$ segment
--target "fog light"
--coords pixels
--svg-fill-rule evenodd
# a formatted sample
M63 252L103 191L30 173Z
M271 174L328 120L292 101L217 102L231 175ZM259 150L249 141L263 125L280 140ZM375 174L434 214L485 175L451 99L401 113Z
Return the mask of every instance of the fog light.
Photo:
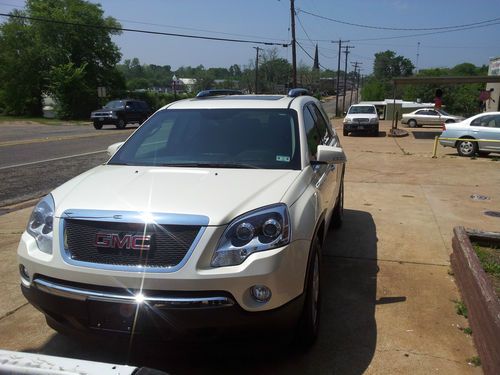
M252 297L258 302L262 303L266 302L270 300L272 294L270 289L268 287L261 285L255 285L250 289Z
M24 265L21 264L19 267L20 273L21 278L24 280L29 282L30 281L30 277L29 273Z

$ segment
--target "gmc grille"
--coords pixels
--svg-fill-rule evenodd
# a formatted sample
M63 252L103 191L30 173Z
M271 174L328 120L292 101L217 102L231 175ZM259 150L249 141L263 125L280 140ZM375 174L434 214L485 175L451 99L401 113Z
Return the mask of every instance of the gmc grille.
M73 219L65 219L65 251L72 260L97 264L122 266L165 267L173 267L177 265L183 260L200 230L202 226L186 225L167 225L136 223L125 223L107 222ZM150 236L149 250L136 250L124 248L110 247L103 248L96 245L96 237L98 233L112 233L121 237L129 235L141 235Z

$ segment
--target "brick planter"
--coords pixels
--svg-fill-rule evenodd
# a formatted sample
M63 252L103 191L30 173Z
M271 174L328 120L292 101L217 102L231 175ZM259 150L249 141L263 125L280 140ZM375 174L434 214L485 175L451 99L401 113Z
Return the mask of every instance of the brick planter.
M488 233L471 230L466 230L462 227L454 227L453 252L450 257L455 278L468 311L468 319L473 332L473 337L482 365L485 374L500 374L500 302L486 274L482 268L478 258L471 244L471 239L489 243L500 244L500 233Z

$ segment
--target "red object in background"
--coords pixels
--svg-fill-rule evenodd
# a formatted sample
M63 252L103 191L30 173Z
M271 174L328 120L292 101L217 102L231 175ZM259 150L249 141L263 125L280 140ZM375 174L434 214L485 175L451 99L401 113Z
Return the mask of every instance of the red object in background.
M442 101L441 97L435 97L434 100L434 104L435 108L439 108L438 109L442 107Z

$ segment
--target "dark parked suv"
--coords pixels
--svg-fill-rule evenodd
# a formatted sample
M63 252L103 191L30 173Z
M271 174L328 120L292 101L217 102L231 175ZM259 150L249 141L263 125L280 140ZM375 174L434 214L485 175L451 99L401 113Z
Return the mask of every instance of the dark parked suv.
M138 123L140 124L146 120L152 113L148 105L144 101L136 100L113 100L108 103L101 109L92 112L91 116L95 129L101 129L103 125L110 124L114 125L119 129L125 128L128 123Z

